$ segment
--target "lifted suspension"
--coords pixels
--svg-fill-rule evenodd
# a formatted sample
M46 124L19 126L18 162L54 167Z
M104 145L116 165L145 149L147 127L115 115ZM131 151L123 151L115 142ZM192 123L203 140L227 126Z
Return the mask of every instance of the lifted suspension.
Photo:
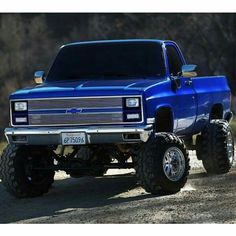
M61 163L51 166L45 168L38 167L33 169L38 170L51 170L58 171L60 170L68 172L72 171L76 171L75 170L79 172L82 171L86 171L94 169L98 169L102 167L108 169L129 169L134 168L134 164L130 162L124 163L111 163L106 165L100 166L102 165L85 166L78 162L79 163L75 163L71 164L72 163L64 164L66 163L61 164Z

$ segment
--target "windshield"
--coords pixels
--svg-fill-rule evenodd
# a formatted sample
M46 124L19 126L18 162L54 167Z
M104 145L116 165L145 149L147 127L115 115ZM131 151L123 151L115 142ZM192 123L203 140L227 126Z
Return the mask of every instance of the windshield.
M99 79L102 77L123 77L135 76L139 77L150 76L159 76L164 74L165 70L161 45L153 42L117 42L115 43L106 43L76 44L63 47L59 52L47 76L47 81L54 81L91 78L95 79Z

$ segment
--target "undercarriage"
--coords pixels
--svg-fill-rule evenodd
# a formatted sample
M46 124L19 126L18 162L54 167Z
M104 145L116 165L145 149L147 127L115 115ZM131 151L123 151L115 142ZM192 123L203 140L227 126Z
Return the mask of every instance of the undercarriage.
M61 170L65 172L73 177L78 177L90 175L93 176L101 176L109 169L114 169L135 168L131 158L135 155L135 145L98 145L91 145L89 146L59 146L54 152L54 165L50 167L44 167L46 168L50 168L55 171Z

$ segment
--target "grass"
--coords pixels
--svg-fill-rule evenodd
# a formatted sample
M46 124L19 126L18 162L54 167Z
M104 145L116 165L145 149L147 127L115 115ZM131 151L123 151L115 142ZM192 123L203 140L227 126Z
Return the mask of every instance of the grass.
M233 133L236 139L236 118L232 120L230 124L231 127L233 131ZM6 147L7 143L8 142L2 141L4 142L0 142L0 155L1 155L4 148Z
M0 156L2 153L3 149L7 146L7 142L0 142Z

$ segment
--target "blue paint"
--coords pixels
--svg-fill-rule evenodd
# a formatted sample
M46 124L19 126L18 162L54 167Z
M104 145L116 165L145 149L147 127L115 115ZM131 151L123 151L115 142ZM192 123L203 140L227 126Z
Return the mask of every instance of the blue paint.
M162 45L163 53L163 57L165 61L166 71L166 76L150 76L136 77L97 79L87 79L53 82L46 82L41 85L29 88L22 89L15 92L10 95L10 99L21 99L25 100L29 99L40 98L84 97L95 96L119 96L142 95L143 99L144 123L146 123L146 119L155 117L159 108L168 107L172 110L174 124L173 131L180 135L191 135L200 132L209 121L209 115L214 104L221 104L223 108L223 117L230 111L230 92L225 76L212 76L189 78L180 78L181 88L174 90L169 70L168 59L166 53L166 46L170 45L176 48L181 61L185 64L185 60L179 48L174 42L159 40L113 40L112 43L121 42L128 42L137 41L154 42ZM58 113L66 113L66 110L54 110L30 111L29 114ZM63 47L76 45L104 43L108 41L96 41L94 42L85 42L69 44ZM82 109L82 112L104 112L104 109ZM70 113L78 113L80 108L70 109ZM121 111L122 109L113 108L105 111ZM192 80L192 85L186 85L187 80ZM124 109L123 111L125 115L128 111Z

